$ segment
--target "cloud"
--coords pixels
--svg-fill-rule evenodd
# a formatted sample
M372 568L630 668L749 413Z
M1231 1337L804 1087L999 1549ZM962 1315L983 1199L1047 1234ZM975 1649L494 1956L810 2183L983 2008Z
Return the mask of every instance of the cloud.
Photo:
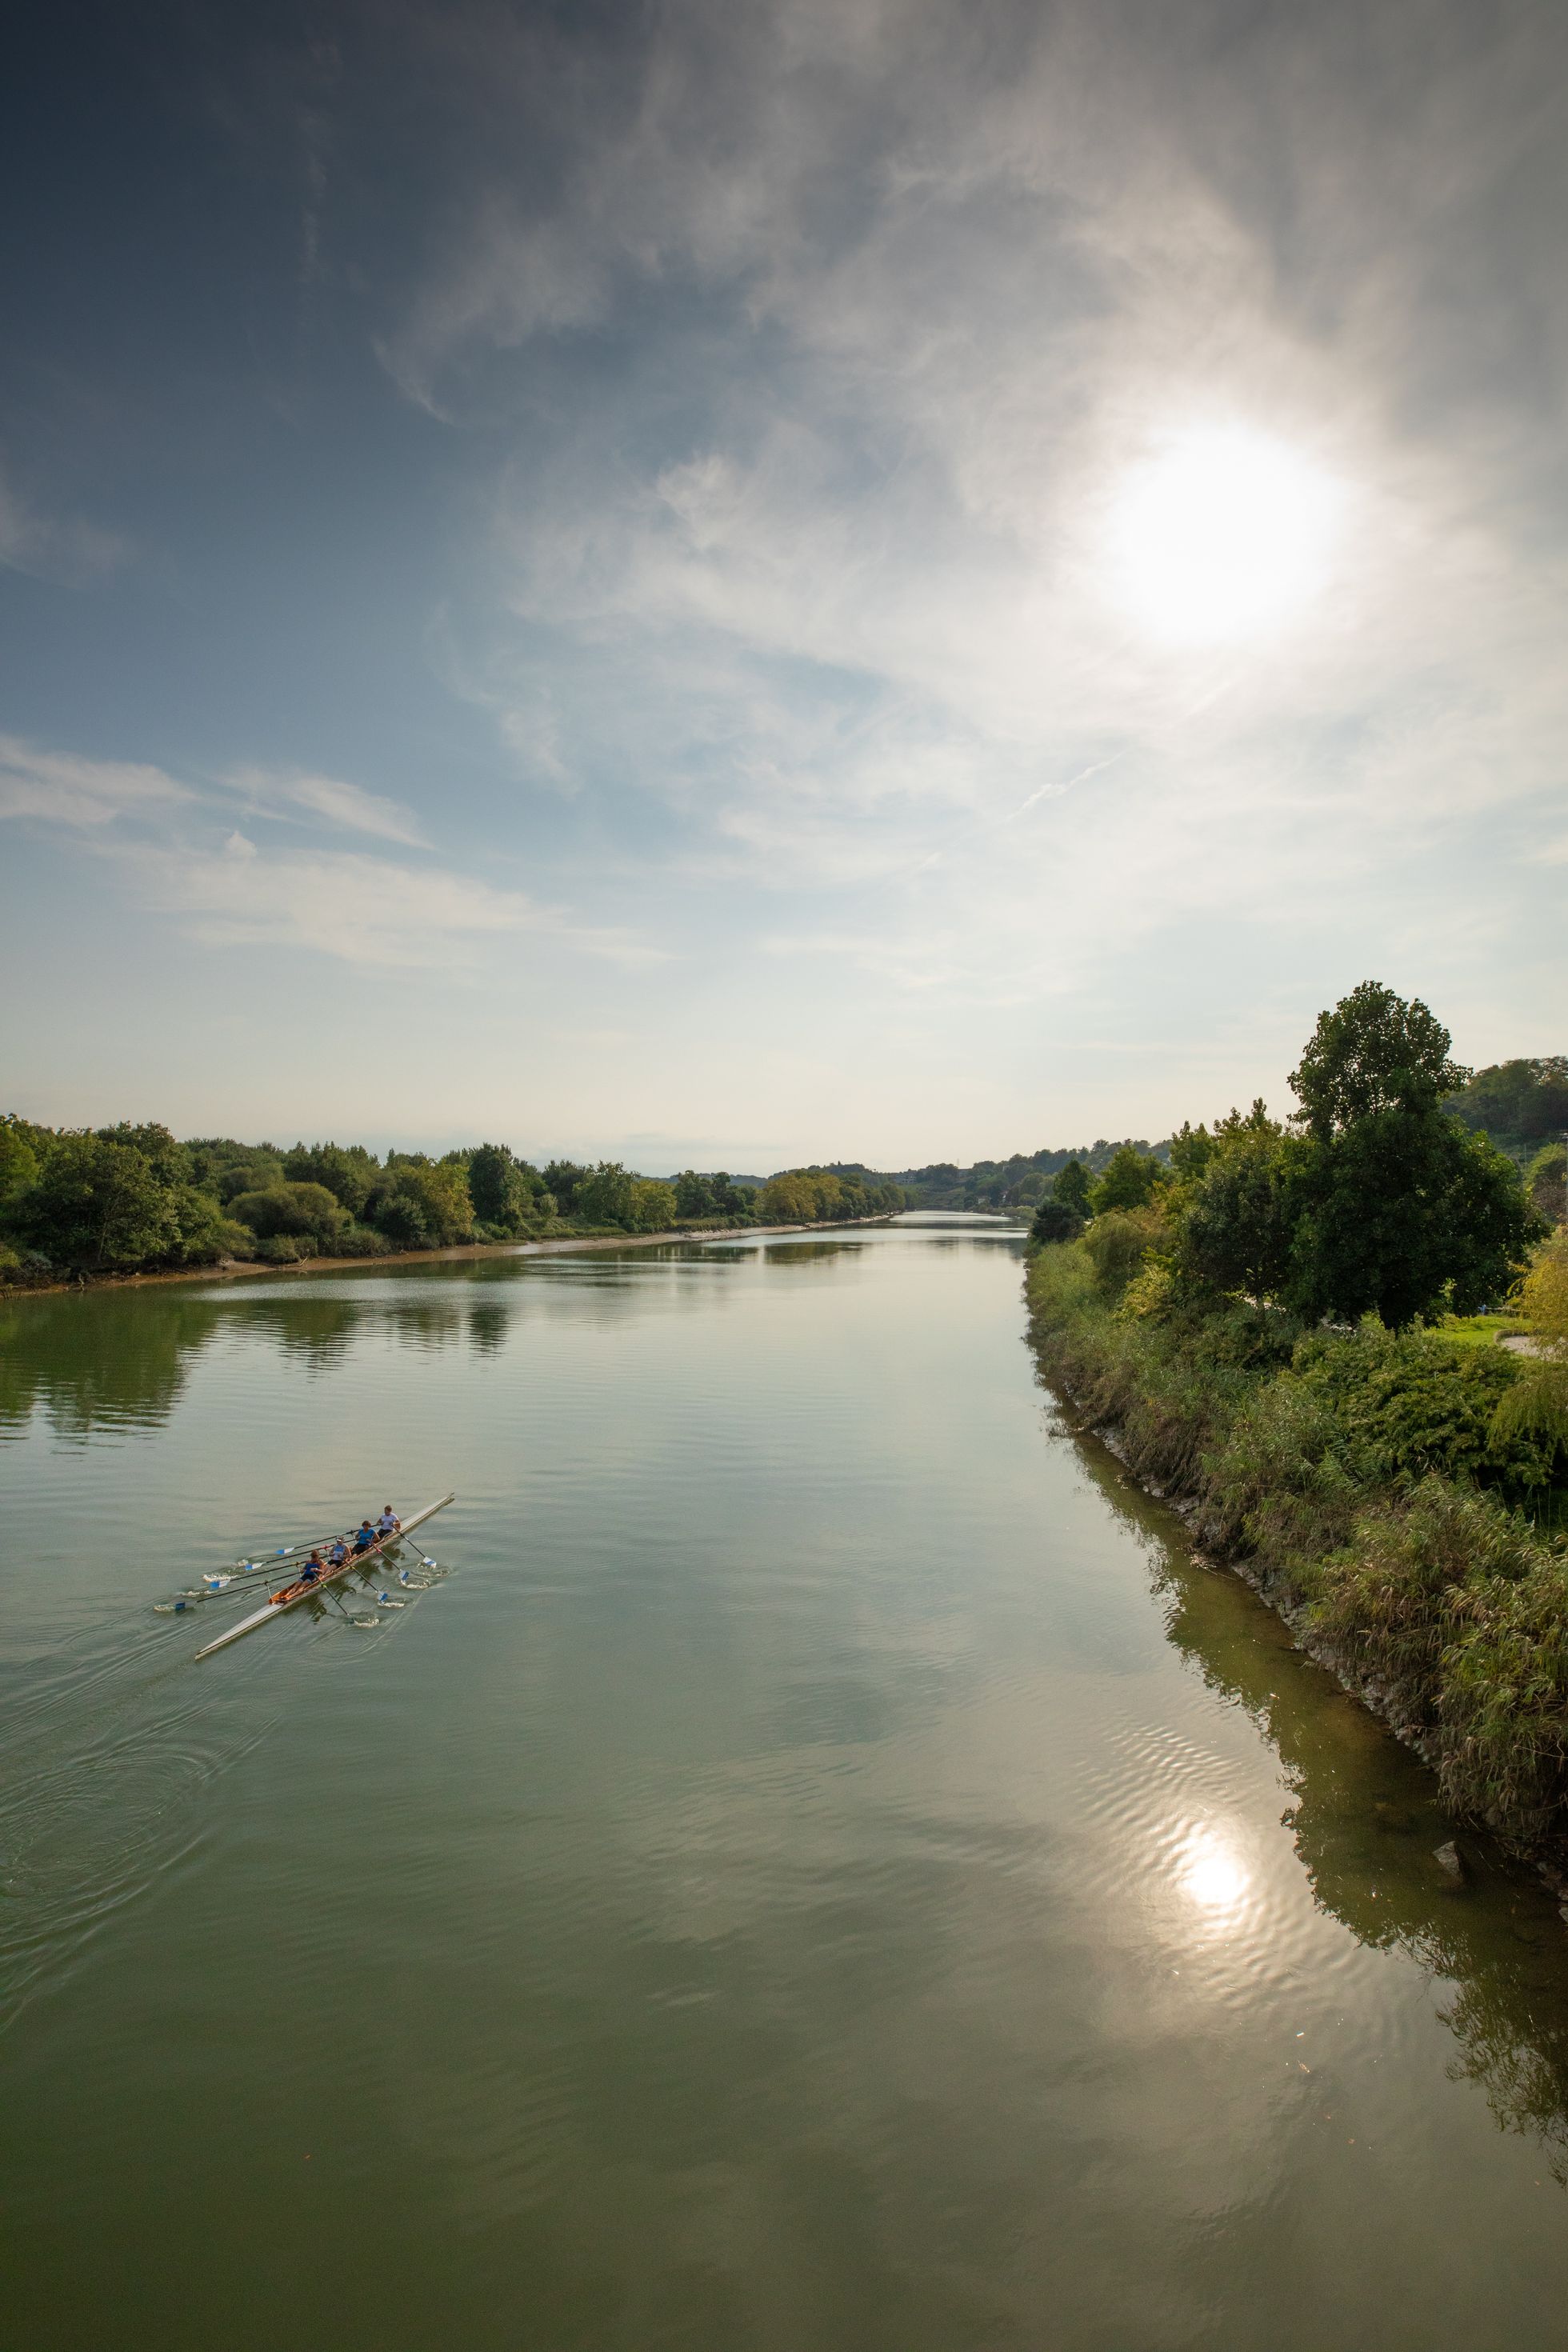
M141 845L114 852L147 905L183 919L190 936L209 946L299 949L360 966L457 970L478 963L487 944L500 937L542 932L584 953L629 964L649 961L655 953L627 932L575 924L563 910L445 869L405 865L366 854L287 852L268 855L237 830L216 850Z
M361 833L408 846L428 847L428 840L414 814L404 805L340 779L292 771L245 766L229 771L221 781L244 797L258 814L286 815L298 812L319 819L333 829Z
M14 736L0 737L0 817L32 818L72 828L100 828L122 819L163 815L196 796L153 765L99 761L79 755L47 752Z

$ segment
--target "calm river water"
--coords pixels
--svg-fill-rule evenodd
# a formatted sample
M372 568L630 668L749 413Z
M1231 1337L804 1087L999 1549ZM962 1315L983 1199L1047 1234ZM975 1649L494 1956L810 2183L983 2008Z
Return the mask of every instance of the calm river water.
M1179 1528L1062 1432L1024 1347L1017 1239L993 1229L906 1227L784 1241L482 1262L30 1301L1 1313L0 2335L8 2351L457 2352L1135 2352L1531 2347L1568 2344L1568 1935L1538 1885L1488 1861L1455 1893L1430 1857L1448 1832L1421 1771L1307 1664L1243 1587L1188 1559ZM445 1575L404 1608L296 1614L197 1666L224 1604L168 1617L149 1605L237 1551L457 1487L426 1536Z

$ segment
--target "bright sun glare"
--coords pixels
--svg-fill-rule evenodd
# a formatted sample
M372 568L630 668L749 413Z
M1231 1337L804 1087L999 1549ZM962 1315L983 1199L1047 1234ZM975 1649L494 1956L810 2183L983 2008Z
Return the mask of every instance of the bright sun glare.
M1192 429L1131 470L1111 509L1110 541L1111 582L1116 599L1153 634L1174 643L1223 643L1259 636L1286 625L1326 586L1343 502L1340 486L1299 452L1268 436L1235 425Z
M1225 1915L1235 1911L1248 1891L1249 1874L1239 1858L1217 1838L1201 1834L1189 1844L1180 1874L1180 1883L1190 1899L1203 1910L1215 1915Z

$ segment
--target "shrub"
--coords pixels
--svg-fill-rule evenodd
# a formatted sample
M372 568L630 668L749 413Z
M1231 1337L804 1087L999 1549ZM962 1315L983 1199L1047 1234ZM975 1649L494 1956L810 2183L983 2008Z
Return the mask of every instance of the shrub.
M372 1257L389 1254L392 1246L385 1235L372 1229L359 1225L352 1225L334 1234L331 1246L331 1255L350 1257Z
M237 1195L229 1204L229 1215L264 1239L283 1236L310 1237L322 1243L333 1242L349 1220L333 1195L321 1185L307 1182L289 1182Z
M1084 1235L1082 1245L1093 1268L1096 1286L1101 1297L1110 1301L1118 1298L1151 1253L1165 1237L1165 1229L1157 1211L1146 1208L1140 1210L1108 1210L1097 1215Z
M1044 1245L1071 1242L1079 1237L1084 1230L1084 1219L1069 1200L1049 1197L1041 1202L1031 1223L1030 1238L1036 1244Z
M307 1248L302 1248L300 1237L286 1234L274 1234L258 1238L255 1244L253 1255L258 1262L279 1265L295 1263L314 1253Z
M1294 1359L1297 1370L1324 1395L1346 1434L1375 1454L1385 1476L1409 1479L1435 1469L1448 1477L1499 1485L1515 1493L1545 1484L1551 1475L1553 1445L1527 1431L1496 1433L1493 1425L1503 1396L1521 1377L1518 1360L1503 1349L1457 1346L1435 1331L1395 1336L1370 1318L1352 1335L1311 1335L1299 1343Z

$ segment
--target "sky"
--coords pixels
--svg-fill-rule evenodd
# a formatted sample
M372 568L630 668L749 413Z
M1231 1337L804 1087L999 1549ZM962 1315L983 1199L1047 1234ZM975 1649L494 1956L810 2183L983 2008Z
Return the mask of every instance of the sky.
M0 1099L49 1124L160 1117L179 1131L439 1146L492 1137L523 1151L752 1171L831 1159L896 1168L1169 1129L1261 1093L1276 1107L1318 1012L1368 977L1430 1003L1471 1065L1567 1046L1568 13L1516 0L667 0L667 5L159 6L31 10L7 52L0 186Z

